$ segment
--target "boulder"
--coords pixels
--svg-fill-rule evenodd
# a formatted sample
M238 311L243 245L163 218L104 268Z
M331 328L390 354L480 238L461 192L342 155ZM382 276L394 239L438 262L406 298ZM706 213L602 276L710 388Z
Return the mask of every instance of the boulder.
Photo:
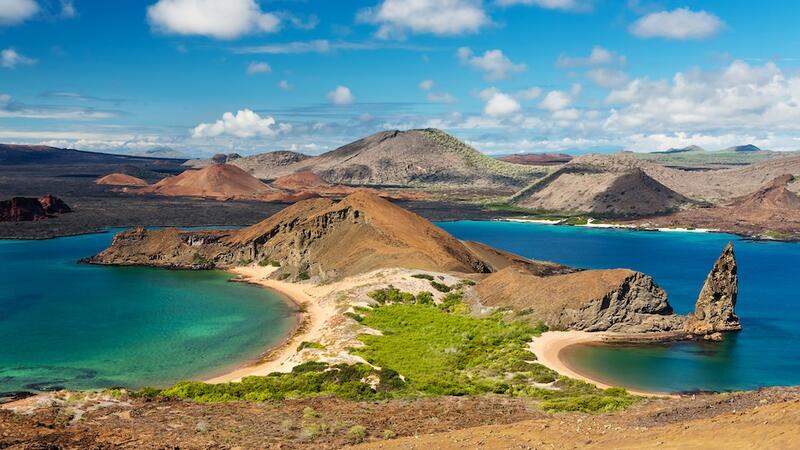
M738 293L738 271L733 245L729 243L715 263L707 277L696 304L694 313L689 315L687 323L687 332L699 336L711 335L718 332L735 331L741 330L741 325L735 311Z

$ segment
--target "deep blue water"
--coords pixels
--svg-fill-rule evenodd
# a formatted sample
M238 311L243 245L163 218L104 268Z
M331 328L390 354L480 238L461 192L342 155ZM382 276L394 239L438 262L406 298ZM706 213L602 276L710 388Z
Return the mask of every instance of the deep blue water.
M647 273L666 291L676 312L683 314L691 312L705 277L727 242L733 241L739 266L740 292L737 309L743 328L740 333L732 334L722 343L688 342L665 345L628 347L610 346L575 346L564 352L569 364L582 371L626 387L661 391L720 390L748 389L777 385L800 385L800 244L750 241L726 234L710 233L647 232L555 226L528 223L461 221L437 224L459 238L478 241L531 258L554 261L582 268L629 268Z
M199 379L256 358L268 347L278 342L290 328L293 320L290 308L276 293L249 284L228 282L231 276L223 272L176 271L160 269L91 266L77 263L79 259L96 253L111 244L112 232L39 241L0 241L0 392L60 387L76 388L167 386L181 379Z

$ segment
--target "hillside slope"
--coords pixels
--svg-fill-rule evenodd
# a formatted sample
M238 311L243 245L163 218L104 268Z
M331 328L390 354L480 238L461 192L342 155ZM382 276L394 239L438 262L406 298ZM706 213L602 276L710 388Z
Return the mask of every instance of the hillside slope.
M690 200L655 180L639 167L625 167L597 164L595 159L577 158L546 177L536 182L511 197L511 204L531 209L565 212L578 212L620 217L634 217L651 215L673 211L690 204Z
M486 186L522 187L543 173L541 169L500 161L485 155L444 132L436 129L422 129L405 131L386 131L377 133L321 155L283 166L255 163L257 156L234 162L261 179L272 179L297 172L310 171L318 174L328 182L340 184L363 185L399 185Z
M151 186L144 187L134 191L140 193L150 193L168 196L188 196L224 199L229 198L254 196L272 191L272 189L245 171L235 166L224 164L216 164L197 170L188 170L176 176L166 178Z

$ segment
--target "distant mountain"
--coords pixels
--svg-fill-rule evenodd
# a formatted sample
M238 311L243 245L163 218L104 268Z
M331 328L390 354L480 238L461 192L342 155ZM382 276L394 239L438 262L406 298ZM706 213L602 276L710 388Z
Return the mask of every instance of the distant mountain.
M674 154L678 153L697 152L702 152L706 150L699 146L695 145L691 145L683 148L671 148L665 151L655 152L653 153L664 154Z
M283 168L305 160L311 157L301 153L290 151L274 151L272 152L264 153L231 160L228 162L249 172L258 178L267 179L277 178L273 175Z
M271 179L298 172L309 171L316 173L329 183L357 185L437 185L493 187L521 187L529 183L531 179L542 175L542 171L532 167L500 161L484 154L439 129L419 129L406 131L383 131L361 139L326 153L284 166L267 165L261 166L257 164L242 166L250 158L234 161L237 166L244 167L258 178Z
M68 165L73 164L123 164L127 163L156 162L160 160L169 160L169 162L181 161L181 159L121 155L68 149L37 145L24 145L0 144L0 164L9 165L34 164L42 163Z
M566 163L573 159L572 155L557 153L559 154L547 153L531 153L527 154L522 154L512 155L496 158L502 161L519 164L530 165L557 165Z
M757 152L762 150L758 147L754 145L750 144L745 144L747 145L742 145L730 147L724 150L724 151L731 152Z

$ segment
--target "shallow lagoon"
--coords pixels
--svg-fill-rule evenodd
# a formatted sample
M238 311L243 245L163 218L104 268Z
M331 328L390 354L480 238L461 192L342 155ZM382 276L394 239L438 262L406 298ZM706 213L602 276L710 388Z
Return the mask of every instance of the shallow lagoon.
M256 286L228 281L232 276L224 272L210 271L198 272L143 268L105 267L78 264L79 259L96 253L111 244L112 232L38 241L0 241L0 391L34 390L64 387L77 389L111 387L167 386L181 379L201 379L258 358L263 351L281 340L293 324L291 308L278 294Z

